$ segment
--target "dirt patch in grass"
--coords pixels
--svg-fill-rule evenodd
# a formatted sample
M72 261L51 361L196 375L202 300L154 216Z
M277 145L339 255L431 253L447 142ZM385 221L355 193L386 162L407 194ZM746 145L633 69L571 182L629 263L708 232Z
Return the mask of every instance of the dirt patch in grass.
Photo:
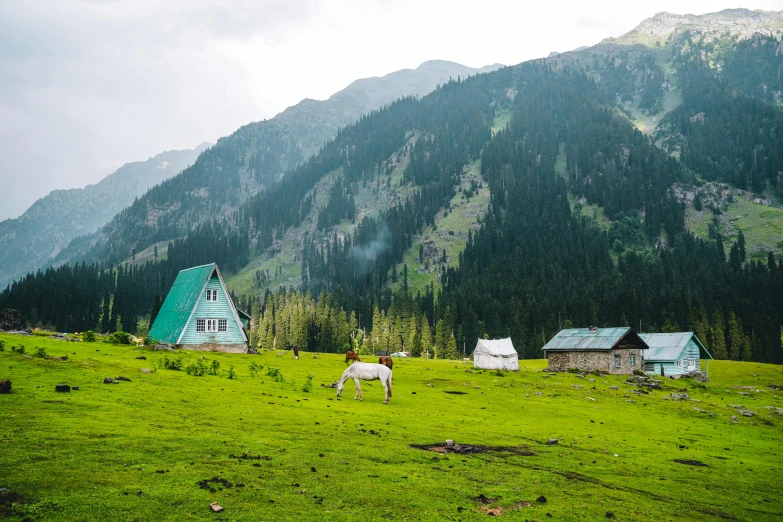
M435 443L433 444L411 444L410 447L417 449L429 451L444 454L452 453L463 454L478 454L487 452L506 453L510 453L523 456L532 456L536 455L525 446L514 447L502 446L492 446L459 444L454 444L448 445L444 443Z
M200 489L208 490L213 493L217 491L215 485L221 486L225 488L232 488L235 486L226 479L216 476L209 479L204 479L196 483Z
M246 452L241 455L236 455L230 453L229 458L233 459L242 460L266 460L268 461L272 459L268 456L256 455L258 456L248 455Z
M709 467L707 464L697 460L683 459L674 459L674 462L681 464L693 466L708 467Z
M14 515L18 508L22 505L26 503L25 499L20 495L9 490L0 491L0 516L4 517Z

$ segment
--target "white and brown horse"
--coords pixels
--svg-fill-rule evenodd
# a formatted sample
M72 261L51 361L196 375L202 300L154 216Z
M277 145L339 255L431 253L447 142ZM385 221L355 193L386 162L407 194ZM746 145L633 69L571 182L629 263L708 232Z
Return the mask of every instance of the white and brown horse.
M354 379L356 391L355 400L363 400L363 393L360 384L360 380L372 381L373 380L380 380L385 390L385 397L384 404L388 404L392 394L392 370L385 365L359 362L355 362L345 370L337 384L337 396L340 397L344 389L344 383L349 379Z

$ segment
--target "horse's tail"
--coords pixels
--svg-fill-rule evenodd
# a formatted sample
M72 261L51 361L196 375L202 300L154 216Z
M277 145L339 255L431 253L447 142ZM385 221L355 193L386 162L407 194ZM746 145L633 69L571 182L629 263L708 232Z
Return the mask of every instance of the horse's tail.
M393 374L390 370L390 374L387 382L388 386L389 396L391 399L392 393L392 386Z

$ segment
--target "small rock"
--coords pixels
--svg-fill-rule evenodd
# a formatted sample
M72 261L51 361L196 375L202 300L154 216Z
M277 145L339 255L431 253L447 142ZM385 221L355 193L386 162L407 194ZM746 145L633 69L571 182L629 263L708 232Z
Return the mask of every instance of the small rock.
M119 376L114 380L119 381L130 382L132 381L128 378L121 376Z
M548 439L546 443L548 445L558 445L559 443L558 439Z
M114 379L110 377L106 377L103 382L105 384L115 384L115 380Z
M536 394L535 395L539 396L543 396L543 393L538 391L534 393Z
M743 410L741 409L737 411L743 416L749 417L753 417L755 414L753 411L749 410Z
M596 399L591 397L587 397L588 400L591 401L595 401Z
M536 500L536 502L541 503L546 503L547 501L546 497L542 495L543 496L539 496Z
M224 510L225 509L216 502L212 502L209 506L213 512L220 512Z
M605 516L610 519L614 519L615 517L614 513L610 511L607 511Z
M146 368L142 368L141 367L140 372L145 373L151 373L151 370L150 370Z
M591 383L595 382L595 379L594 378L590 378L589 380L588 378L588 382L592 382Z
M454 441L450 439L448 439L445 441L445 445L448 446L452 446L454 445Z
M74 386L73 385L72 390L74 390L78 391L80 389L78 385Z
M146 360L146 356L139 356L134 359L138 360Z
M617 390L620 388L616 385L612 385L614 386L611 386L607 389L613 390Z
M12 385L10 380L0 380L0 393L5 394L11 393L11 389Z
M57 384L55 387L55 391L58 392L69 392L71 391L71 387L69 385L61 383L62 384Z

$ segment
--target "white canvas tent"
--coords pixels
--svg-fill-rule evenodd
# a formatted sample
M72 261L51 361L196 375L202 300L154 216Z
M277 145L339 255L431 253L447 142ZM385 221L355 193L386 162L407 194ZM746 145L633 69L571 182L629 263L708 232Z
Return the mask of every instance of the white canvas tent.
M473 353L474 363L474 367L478 368L489 369L510 370L517 371L519 370L517 353L513 346L510 338L494 340L479 339Z

